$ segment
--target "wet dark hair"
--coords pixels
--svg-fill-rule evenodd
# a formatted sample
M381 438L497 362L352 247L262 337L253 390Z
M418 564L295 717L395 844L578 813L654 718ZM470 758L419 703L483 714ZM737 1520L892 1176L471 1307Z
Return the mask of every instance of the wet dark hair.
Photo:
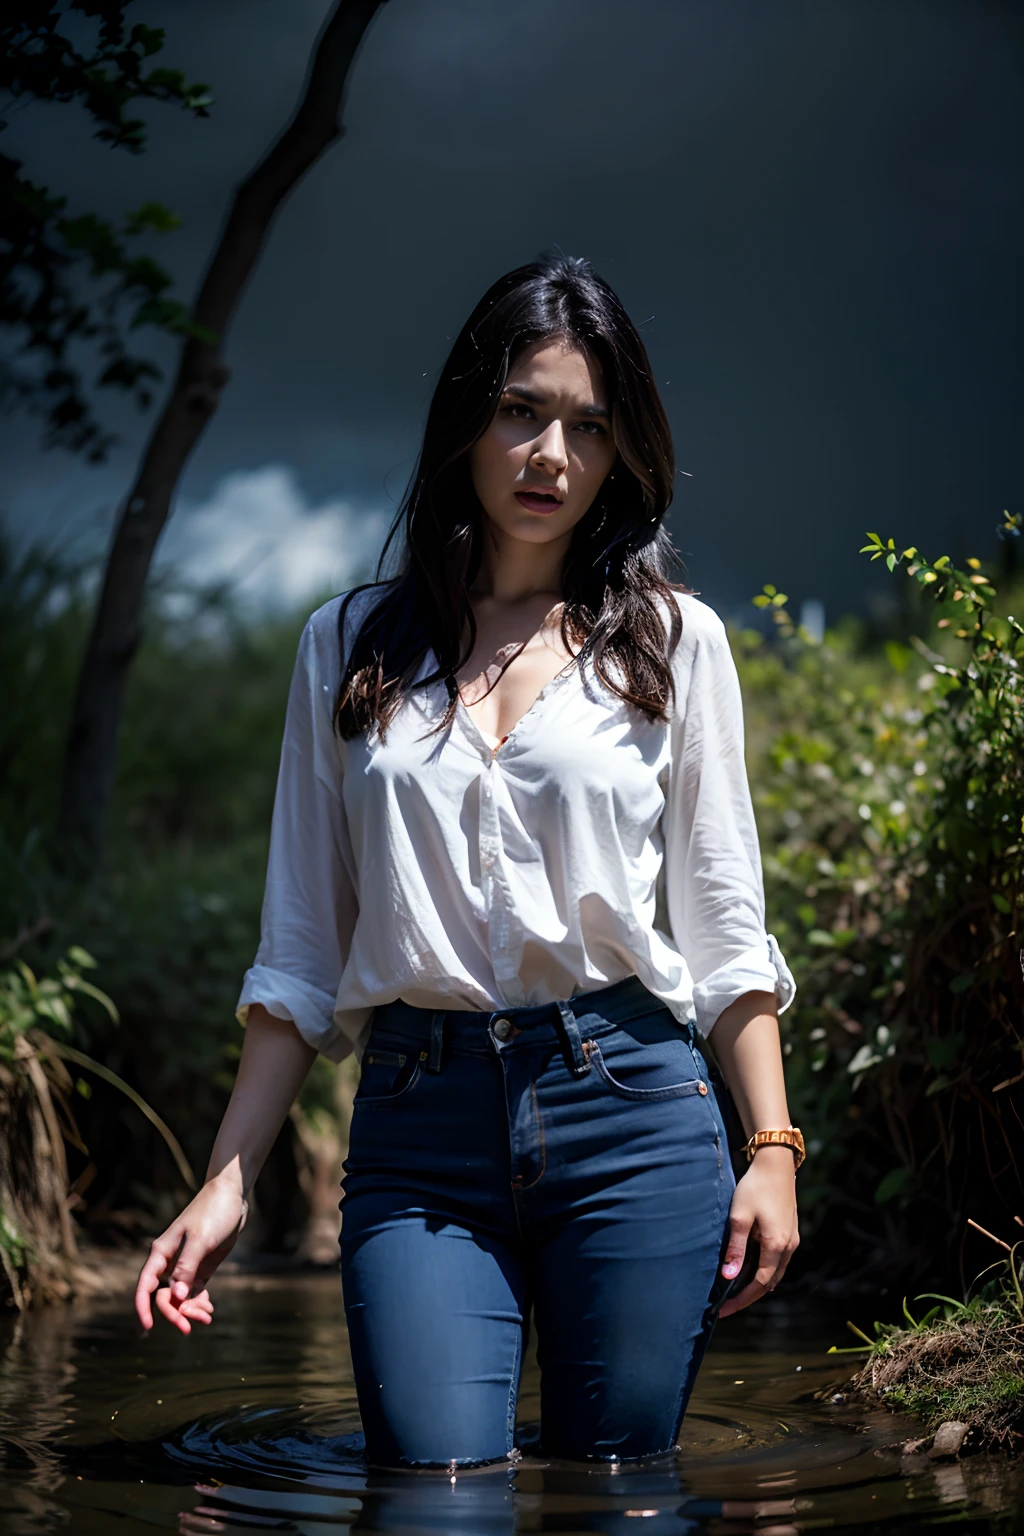
M512 362L531 343L559 337L592 357L602 369L617 457L593 504L575 527L562 572L562 639L581 667L589 661L602 684L652 719L663 719L673 694L669 660L681 634L681 619L672 592L692 590L667 579L677 557L662 521L672 499L675 469L670 431L641 338L613 290L583 259L558 256L516 268L495 282L476 306L451 349L433 395L418 461L380 557L376 581L354 589L340 606L339 641L344 644L348 605L358 592L376 591L348 650L336 707L338 733L347 740L376 725L382 735L409 692L429 648L437 662L415 687L446 681L450 702L437 730L448 728L457 704L456 675L471 654L477 632L469 594L481 561L483 511L471 482L469 451L493 420ZM388 550L404 527L404 550L399 575L381 580ZM657 605L667 599L668 633Z

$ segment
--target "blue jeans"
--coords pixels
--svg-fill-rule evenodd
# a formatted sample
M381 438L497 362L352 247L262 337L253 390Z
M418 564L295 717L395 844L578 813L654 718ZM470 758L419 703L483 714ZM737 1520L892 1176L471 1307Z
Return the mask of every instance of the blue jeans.
M541 1377L541 1448L547 1456L611 1461L672 1450L724 1287L718 1276L734 1181L722 1119L696 1037L633 977L566 1002L488 1012L433 1012L397 1002L375 1010L356 1097L343 1187L342 1276L355 1380L370 1462L379 1466L465 1466L506 1458L513 1451L516 1397L528 1318L533 1315Z

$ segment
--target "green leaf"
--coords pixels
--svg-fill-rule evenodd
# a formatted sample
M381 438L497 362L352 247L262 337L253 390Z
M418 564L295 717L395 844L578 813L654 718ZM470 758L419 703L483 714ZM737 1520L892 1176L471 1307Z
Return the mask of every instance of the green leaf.
M1012 910L1010 902L1000 894L994 892L991 899L997 910L1006 915L1010 914Z
M892 1170L882 1178L873 1195L876 1204L884 1204L906 1191L913 1177L910 1168L900 1167Z
M914 1298L917 1300L934 1300L945 1304L952 1307L957 1311L962 1313L967 1311L968 1309L964 1302L955 1300L947 1296L937 1293L922 1293Z
M912 649L894 640L888 640L884 647L886 657L889 663L896 672L902 675L905 671L913 655Z
M126 234L136 235L144 231L169 232L180 228L182 221L179 216L159 202L151 201L143 204L135 211L127 215L126 224Z
M883 1058L870 1043L862 1044L847 1065L847 1072L853 1076L881 1063Z
M78 991L90 996L102 1006L109 1016L114 1024L120 1024L120 1016L117 1008L112 999L105 993L90 983L79 977L69 977L67 983L70 990Z

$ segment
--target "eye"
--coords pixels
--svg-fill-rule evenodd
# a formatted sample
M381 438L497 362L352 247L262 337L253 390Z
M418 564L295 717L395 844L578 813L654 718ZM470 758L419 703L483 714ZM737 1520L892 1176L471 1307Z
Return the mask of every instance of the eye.
M590 435L607 437L607 429L600 423L596 421L586 421L578 424L577 430L581 430Z
M501 407L502 413L514 416L521 412L526 413L517 419L532 419L533 415L532 408L523 402L510 402Z

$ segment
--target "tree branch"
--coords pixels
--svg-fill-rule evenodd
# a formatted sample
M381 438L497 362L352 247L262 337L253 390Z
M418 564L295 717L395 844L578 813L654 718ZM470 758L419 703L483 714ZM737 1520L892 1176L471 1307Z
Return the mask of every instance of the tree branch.
M358 49L383 0L337 0L319 36L300 100L291 122L236 192L191 314L199 331L184 340L177 377L143 455L137 478L121 509L79 681L67 744L57 834L64 854L76 863L94 862L102 857L116 772L118 744L127 676L142 637L142 609L151 561L186 462L219 403L229 376L222 353L229 326L261 253L279 206L311 167L344 132L342 119L348 76Z

